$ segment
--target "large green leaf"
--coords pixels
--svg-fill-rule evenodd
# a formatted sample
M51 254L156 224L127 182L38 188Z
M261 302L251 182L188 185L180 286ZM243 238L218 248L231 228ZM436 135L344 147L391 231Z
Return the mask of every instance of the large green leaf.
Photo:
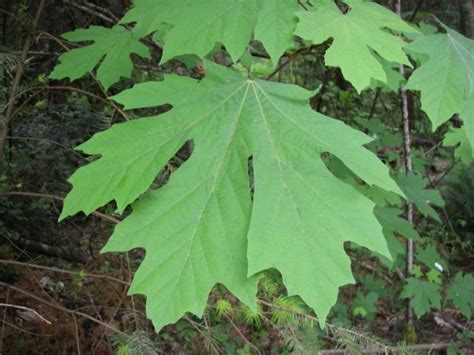
M147 47L139 42L139 38L122 26L115 26L112 28L107 28L96 26L92 26L87 29L79 29L75 31L64 34L63 37L69 41L74 42L93 42L93 44L84 47L73 49L59 57L60 64L58 64L50 75L51 79L62 79L67 77L73 80L77 79L90 72L100 63L97 73L97 78L104 86L107 89L113 84L120 80L121 77L130 77L133 69L133 65L131 57L131 53L135 53L143 57L149 58L149 52Z
M472 311L474 308L474 278L473 274L467 274L463 275L461 272L457 273L457 274L453 283L450 287L447 292L447 298L453 302L456 308L458 308L465 317L469 319L472 317Z
M207 63L207 77L201 81L169 75L161 82L140 84L114 98L128 108L159 106L166 103L173 105L172 110L157 117L140 119L117 125L108 131L97 135L79 149L102 157L80 170L72 177L73 189L66 199L62 218L82 210L87 213L115 199L121 211L148 188L156 175L182 144L192 139L195 147L190 159L183 164L164 187L147 194L133 205L133 213L118 226L103 251L123 251L140 247L147 250L146 257L135 277L131 291L148 295L147 312L158 328L177 319L188 311L201 315L205 306L208 293L214 284L222 283L250 306L255 293L256 274L270 268L276 268L281 272L289 293L300 295L318 314L323 323L336 298L339 287L353 281L349 258L344 251L344 242L352 241L390 258L380 225L373 213L374 203L330 173L319 155L329 151L366 182L402 194L398 187L390 177L387 169L364 145L370 142L371 138L343 124L313 111L307 104L312 93L296 86L245 79L233 71ZM255 190L252 202L249 179L248 161L251 157L252 161Z
M332 37L333 41L325 56L326 64L330 66L340 67L344 76L359 92L370 86L372 79L384 83L388 83L387 74L382 63L378 59L374 52L387 61L410 65L409 61L402 49L405 44L401 38L390 33L386 29L398 31L417 32L413 28L402 20L395 14L376 3L359 0L346 0L345 2L350 8L346 14L341 11L333 0L318 0L311 11L302 11L298 13L299 21L295 34L318 45Z
M259 12L257 20L257 24L255 30L255 38L262 42L270 56L274 65L278 64L278 60L285 50L293 46L294 42L294 33L297 21L296 13L300 8L297 1L279 0L259 0Z
M472 163L474 150L471 146L471 144L468 139L466 132L465 127L458 128L450 129L445 135L444 142L443 140L444 145L449 146L457 146L455 152L455 157L461 160L464 164L468 164Z
M402 190L405 194L409 202L414 203L420 212L425 216L430 217L439 222L442 222L437 212L432 206L443 207L444 205L444 201L439 191L433 188L427 188L427 183L421 175L416 173L410 173L407 175L400 176L397 181Z
M420 237L418 233L414 228L407 220L400 217L403 212L400 208L395 208L381 207L377 206L374 212L378 220L383 228L383 232L393 259L396 259L398 254L404 255L404 249L397 238L396 233L408 239L415 240L420 240Z
M400 298L407 298L411 299L411 304L416 315L419 317L430 311L429 310L433 307L437 309L441 309L440 287L435 283L430 282L421 280L416 278L408 278L405 286L401 294Z
M164 35L163 40L165 44L162 62L184 54L194 54L203 57L213 50L218 43L222 43L233 59L237 61L244 52L250 41L255 29L255 38L261 41L267 49L275 65L286 49L293 44L293 32L296 26L296 18L295 14L299 7L297 1L284 0L209 0L200 2L192 0L135 0L135 5L122 20L123 23L136 23L134 31L143 36L158 30L165 22L173 27Z
M425 54L429 57L411 76L406 89L417 90L421 92L422 109L427 113L435 129L448 120L455 114L460 114L465 124L467 136L473 147L474 143L474 41L465 37L453 30L446 27L446 33L421 36L414 42L407 46L408 51Z

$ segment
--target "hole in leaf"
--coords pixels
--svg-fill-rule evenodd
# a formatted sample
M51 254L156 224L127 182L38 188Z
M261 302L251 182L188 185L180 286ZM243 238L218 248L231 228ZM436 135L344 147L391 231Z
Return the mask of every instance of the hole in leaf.
M339 0L335 0L335 2L338 7L343 14L347 14L351 9L351 7L343 1Z
M194 147L194 143L191 139L183 145L169 161L156 177L152 188L155 189L159 188L165 185L169 180L172 173L178 169L191 157Z
M248 159L248 168L249 184L249 188L251 199L253 202L254 194L254 189L255 191L254 184L254 173L253 160L253 156L250 156Z

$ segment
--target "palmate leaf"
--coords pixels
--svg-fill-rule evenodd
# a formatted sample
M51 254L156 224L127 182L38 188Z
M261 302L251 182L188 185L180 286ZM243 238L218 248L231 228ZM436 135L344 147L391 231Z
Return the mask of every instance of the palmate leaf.
M297 1L279 0L259 0L259 10L255 32L255 39L261 41L271 58L274 65L278 64L278 60L283 53L294 44L294 33L297 21L296 13L300 8Z
M376 80L372 80L370 87L372 89L380 88L385 91L390 92L396 92L400 89L400 85L405 82L405 78L400 74L399 69L400 68L399 64L389 62L381 58L378 58L383 67L387 77L385 82L381 82ZM383 132L386 134L390 134L384 126Z
M209 0L205 1L183 0L135 0L133 8L127 12L120 23L129 25L133 30L117 25L110 29L96 26L67 33L64 38L74 42L93 41L93 45L75 49L61 56L60 63L52 74L53 80L68 77L74 80L93 70L98 63L105 57L104 61L99 65L98 78L107 89L122 77L129 77L132 70L131 53L136 53L144 57L149 57L148 49L138 40L152 33L164 43L162 62L187 54L193 54L202 58L214 50L218 44L223 44L234 61L238 60L244 53L252 38L262 42L275 66L285 50L293 46L296 27L298 20L296 14L301 10L297 34L320 44L332 36L335 42L326 55L328 65L340 66L345 76L360 91L369 86L372 80L384 83L396 81L396 75L376 57L375 50L384 59L392 62L410 64L402 50L403 40L387 32L384 28L400 31L417 32L391 12L374 3L360 0L347 0L352 9L345 16L332 0L320 0L315 7L301 5L297 0ZM351 56L347 56L346 48L350 48ZM307 7L314 11L302 11Z
M424 248L419 246L416 251L416 260L431 269L437 269L441 268L441 270L447 270L447 264L439 254L436 249L433 245L429 245Z
M401 294L400 298L406 298L411 299L411 304L416 315L419 317L430 311L429 310L433 307L437 309L441 309L440 287L436 284L428 281L424 281L419 279L410 277L406 280L407 282Z
M427 188L427 181L419 174L413 172L406 175L400 176L397 181L402 190L405 194L409 202L414 203L419 211L425 216L430 217L439 222L442 222L437 212L432 206L443 207L444 205L444 201L439 191L434 188Z
M474 278L473 274L462 274L460 271L456 276L456 277L453 283L450 287L447 292L447 298L453 302L456 308L458 308L465 317L469 319L472 317L472 312L474 308Z
M84 47L73 49L59 57L60 64L58 64L50 75L50 79L62 79L67 77L73 80L77 79L94 70L98 63L100 63L97 73L97 78L104 86L107 89L122 77L130 77L133 69L133 65L131 57L132 52L148 59L150 55L147 47L138 41L140 39L127 29L121 26L115 26L112 28L108 28L97 26L92 26L87 29L79 29L75 31L64 34L63 37L69 41L74 42L93 42L93 44Z
M384 235L386 239L389 250L393 259L395 260L398 254L403 255L405 251L401 243L397 238L396 233L408 239L419 241L420 237L418 233L408 221L400 216L404 212L399 208L393 208L377 206L374 211L375 215L382 226ZM391 264L384 258L383 261L387 264Z
M367 183L402 194L384 166L364 145L370 142L371 138L343 124L313 111L307 103L312 93L296 86L244 79L234 71L206 62L207 76L201 81L170 75L162 82L140 84L116 97L128 109L171 104L174 109L159 116L127 122L98 135L78 148L89 154L100 155L100 159L82 168L71 178L74 188L66 199L62 218L83 211L87 213L114 199L121 210L140 196L150 185L162 167L186 141L193 140L195 148L190 158L174 173L164 187L146 194L133 205L133 213L117 226L104 251L123 251L142 247L148 252L136 275L130 292L148 295L147 313L158 328L175 321L186 312L202 314L210 289L217 283L222 283L250 307L255 300L256 278L260 271L276 267L281 273L290 295L299 294L318 314L323 324L331 306L336 302L338 287L353 282L349 259L344 250L344 242L352 241L390 258L380 225L373 213L374 203L330 173L319 155L329 151ZM252 156L255 189L252 202L249 186L248 160Z
M474 150L471 145L467 137L466 131L463 126L462 128L454 128L449 130L445 135L444 139L443 144L447 146L457 146L455 152L455 157L460 160L467 165L472 162L473 158Z
M165 44L162 61L187 54L192 54L203 57L213 50L221 42L235 61L243 55L252 37L262 42L275 65L285 50L293 45L293 33L297 24L296 11L301 8L297 1L287 0L210 0L203 2L191 0L134 0L135 6L125 14L120 24L133 24L132 30L118 25L111 28L96 26L67 33L62 36L72 42L95 42L82 48L76 48L60 56L60 63L51 74L52 79L68 78L75 80L92 71L99 63L98 79L107 89L122 77L130 77L133 68L130 54L135 53L143 57L149 58L149 51L139 40L147 35L154 32L154 37L163 40Z
M455 114L459 114L463 120L466 134L472 148L474 144L474 41L465 37L453 30L445 27L447 32L443 34L433 34L421 36L414 42L407 46L407 50L412 52L421 53L430 57L411 75L406 89L419 90L421 94L422 109L427 113L435 129L448 120Z
M373 319L377 312L377 303L379 299L379 295L375 292L369 292L367 295L361 292L357 292L352 304L352 314L355 316L360 316L363 318Z
M332 37L333 41L325 56L326 64L332 66L340 68L346 80L350 81L359 92L370 86L372 79L383 83L387 83L387 74L382 63L377 58L374 51L387 61L410 65L409 61L402 49L405 44L401 38L391 34L385 28L396 31L417 32L413 28L402 20L394 13L375 3L361 0L346 0L345 3L351 8L344 14L333 0L319 0L314 3L314 8L310 11L302 11L298 12L299 21L295 34L316 44L322 43Z
M134 7L122 18L122 23L136 23L134 31L141 36L157 31L165 23L171 25L171 29L162 37L165 44L162 62L184 54L194 54L203 57L213 50L218 43L222 43L235 61L241 57L249 43L255 30L255 39L261 41L270 55L275 65L283 52L293 44L293 34L297 21L295 13L300 8L297 1L289 0L209 0L205 1L183 0L134 0Z

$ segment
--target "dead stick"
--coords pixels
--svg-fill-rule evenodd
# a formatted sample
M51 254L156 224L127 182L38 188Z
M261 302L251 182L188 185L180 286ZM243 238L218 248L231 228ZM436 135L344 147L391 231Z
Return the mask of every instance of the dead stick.
M17 309L31 312L35 314L38 318L49 325L53 324L35 310L28 307L17 305L10 304L4 303L0 303L0 307L4 307Z

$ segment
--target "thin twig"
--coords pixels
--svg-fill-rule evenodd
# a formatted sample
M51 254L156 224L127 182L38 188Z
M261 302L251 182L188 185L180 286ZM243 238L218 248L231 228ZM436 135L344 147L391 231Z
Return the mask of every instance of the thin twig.
M21 328L7 321L3 320L2 319L3 324L21 332L23 332L30 335L42 337L50 337L53 335L46 334L42 334L31 332L27 330Z
M9 265L13 265L49 271L60 273L73 275L78 276L89 277L99 279L103 279L115 282L122 284L126 286L130 286L130 282L123 280L110 276L102 274L90 273L73 271L51 267L34 264L24 262L9 260L4 260L0 259L0 264Z
M40 40L43 35L49 38L55 42L66 51L69 51L69 48L65 45L61 39L48 32L46 32L42 31L38 33L38 35L37 39Z
M30 192L8 192L4 193L0 193L0 197L3 196L10 196L31 197L46 198L59 201L64 202L64 198L62 197L50 194L45 194ZM91 214L108 221L114 224L116 224L120 223L120 220L102 213L100 212L95 211L91 213Z
M415 9L409 19L409 22L413 22L415 20L416 16L421 8L421 7L423 4L424 0L419 0Z
M288 56L286 61L282 62L274 71L267 76L266 80L270 80L271 79L277 74L286 66L289 64L299 56L303 54L306 54L311 52L316 46L312 45L312 46L302 48L293 53Z
M72 310L59 305L54 304L39 297L27 291L6 283L0 281L0 285L7 288L11 290L22 294L51 307L69 314L71 314L85 318L106 328L128 339L129 335L117 329L112 326L93 317L87 314L77 311Z
M53 324L35 310L28 307L17 305L10 304L6 303L0 303L0 307L12 308L31 312L35 314L38 318L49 325Z
M411 143L410 120L408 102L408 95L405 88L402 84L400 87L400 93L402 101L403 132L404 144L404 160L405 170L407 175L413 171L411 152ZM413 261L415 244L413 240L407 238L406 245L406 275L410 275L413 268ZM406 306L406 319L407 325L406 329L408 335L414 333L414 323L413 310L409 299ZM409 202L406 205L406 216L409 223L413 225L414 205ZM402 0L398 0L396 6L396 12L401 18L402 8ZM399 71L402 76L405 77L405 69L403 63L399 67Z
M50 52L34 50L30 50L29 52L28 50L28 55L47 56L57 56L63 53L55 52ZM16 54L21 54L21 52L19 51L12 51L9 53Z
M251 342L245 336L238 327L228 315L225 315L226 318L237 332L246 343L254 350L256 354L261 354L261 353L257 347Z
M100 6L89 2L85 0L82 0L82 3L86 6L97 11L107 15L116 22L118 23L120 20L114 13L106 8Z
M72 262L85 263L87 259L85 255L82 251L73 250L66 247L56 246L51 245L41 242L21 237L13 233L10 237L14 242L16 244L22 248L44 255L52 257L59 258ZM9 241L11 239L7 238Z
M83 11L99 18L111 24L115 25L117 21L115 21L109 17L97 11L82 5L76 3L76 2L68 0L63 0L63 2Z
M19 93L6 104L8 104L13 101L17 99L17 97L26 93L30 91L33 91L37 89L48 90L59 90L57 91L67 90L77 92L90 97L96 99L109 106L115 109L122 115L125 120L129 120L129 119L126 113L112 101L108 99L104 98L82 89L70 86L37 86L29 88L24 90ZM36 95L38 94L33 94Z
M430 181L427 187L428 188L434 188L451 172L457 165L461 160L459 159L455 159L455 160L453 163L449 168L445 170L441 176L436 179L431 180L428 176L428 179Z
M11 17L15 17L15 14L11 12L9 12L3 9L0 9L0 13L1 13L5 14Z
M7 308L4 308L3 317L3 321L0 334L0 354L4 353L3 352L3 343L5 326L5 322L7 314ZM9 300L10 292L8 288L7 290L5 302L9 302Z
M64 148L64 149L69 151L75 155L78 158L84 161L87 161L82 155L78 153L72 148L55 141L47 139L41 138L29 137L11 136L7 136L6 139L11 140L20 140L31 141L47 143L49 144L58 146Z
M135 324L136 330L140 329L139 328L139 323L136 311L134 295L130 295ZM127 265L128 277L129 284L133 283L132 282L132 273L130 265L129 251L126 254L126 261Z
M373 100L370 111L368 118L369 119L371 119L375 113L376 107L376 105L381 93L381 88L377 88Z
M209 330L207 328L200 324L194 321L190 318L187 316L185 316L184 319L189 323L190 323L193 328L204 338L206 338L205 332L208 332ZM212 349L215 352L213 353L219 354L219 352L212 342L209 343L209 344Z
M77 319L75 315L73 313L72 316L74 322L75 334L76 342L77 354L80 355L81 355L80 339L79 334L79 328L77 323Z

